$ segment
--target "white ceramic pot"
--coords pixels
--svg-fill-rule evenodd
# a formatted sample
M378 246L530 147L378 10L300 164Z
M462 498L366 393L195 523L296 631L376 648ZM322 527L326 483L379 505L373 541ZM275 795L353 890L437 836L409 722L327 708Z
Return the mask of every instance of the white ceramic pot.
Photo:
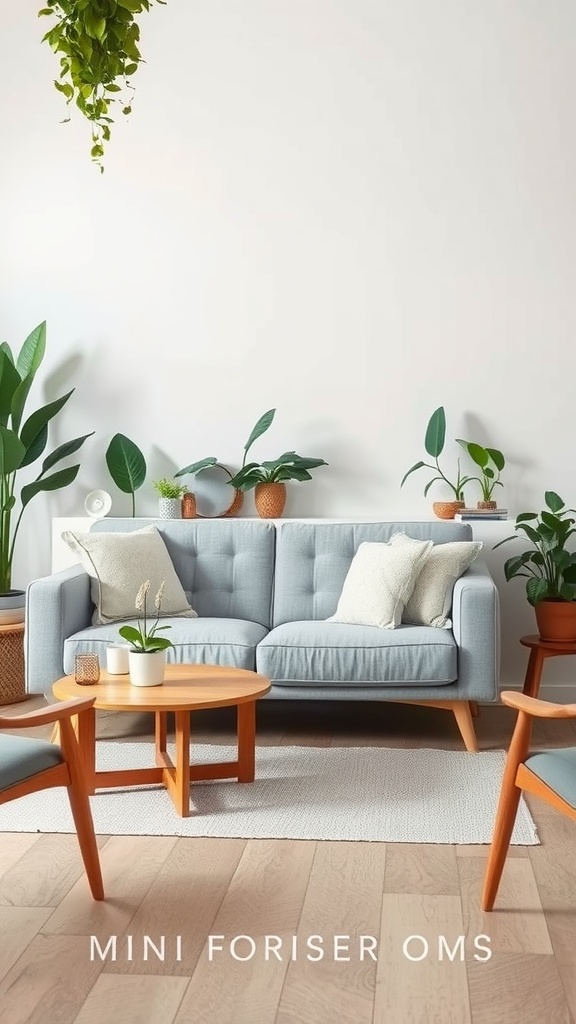
M164 674L166 659L165 650L145 653L136 652L131 650L129 652L129 666L130 682L132 685L144 687L162 685L164 678Z
M164 519L182 519L182 502L181 498L165 498L161 497L159 500L159 518Z
M129 644L110 644L106 649L106 667L109 674L128 674L129 670Z
M6 625L24 622L25 616L26 592L21 590L12 590L7 593L0 596L0 624Z

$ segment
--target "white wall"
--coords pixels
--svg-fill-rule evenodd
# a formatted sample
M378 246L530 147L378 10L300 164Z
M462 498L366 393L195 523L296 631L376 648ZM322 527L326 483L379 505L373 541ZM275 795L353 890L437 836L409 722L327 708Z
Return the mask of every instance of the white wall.
M41 2L1 0L0 323L3 336L16 345L41 318L48 320L49 348L43 384L51 397L66 385L78 388L55 433L55 441L95 428L76 486L31 507L17 583L49 570L50 517L80 513L87 490L112 487L102 458L110 436L118 429L135 438L151 460L154 476L208 454L237 466L248 429L263 410L277 405L277 423L254 451L259 458L273 457L287 447L328 459L311 484L291 486L286 515L426 517L422 475L398 489L403 472L423 454L423 433L430 411L445 404L450 437L469 436L504 449L509 461L502 497L513 512L539 505L547 487L576 503L574 463L575 277L576 260L574 103L576 79L576 8L571 0L347 0L172 0L141 18L143 55L132 116L115 124L102 176L88 159L89 131L78 114L69 125L58 124L66 111L51 84L57 69L53 54L38 42L49 22L35 17ZM519 581L504 587L504 682L517 682L525 661L516 637L533 626ZM547 678L569 682L571 661L547 667ZM138 501L141 515L154 509L152 489ZM123 515L129 503L116 492L113 512Z

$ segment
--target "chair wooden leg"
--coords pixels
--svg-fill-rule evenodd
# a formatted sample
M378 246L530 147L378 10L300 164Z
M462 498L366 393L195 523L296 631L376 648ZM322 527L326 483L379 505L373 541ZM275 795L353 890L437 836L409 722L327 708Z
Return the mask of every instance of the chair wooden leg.
M486 869L481 905L483 911L492 911L499 886L517 813L521 791L513 782L505 781L502 786L493 837Z
M88 793L83 762L74 731L69 721L63 719L60 724L60 735L63 753L70 775L70 782L67 788L71 809L74 820L83 861L92 894L95 900L104 900L104 891L100 863Z
M68 795L77 833L80 848L90 888L94 899L99 900L104 900L104 891L98 850L89 800L86 790L72 782L68 787Z
M454 702L452 709L456 719L457 724L468 752L478 752L478 747L469 701L461 701L459 702Z

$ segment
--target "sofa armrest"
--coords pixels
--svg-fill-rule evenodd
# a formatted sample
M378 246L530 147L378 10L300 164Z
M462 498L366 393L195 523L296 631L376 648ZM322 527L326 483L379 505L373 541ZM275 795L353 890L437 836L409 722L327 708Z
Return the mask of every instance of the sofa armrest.
M485 563L477 559L466 573L456 581L453 592L452 613L453 632L458 648L458 691L464 699L485 700L498 700L500 665L500 620L498 591Z
M93 610L90 594L90 577L79 565L31 582L27 590L25 659L26 665L26 692L31 693L47 693L55 681L64 675L63 650L65 639L90 624Z

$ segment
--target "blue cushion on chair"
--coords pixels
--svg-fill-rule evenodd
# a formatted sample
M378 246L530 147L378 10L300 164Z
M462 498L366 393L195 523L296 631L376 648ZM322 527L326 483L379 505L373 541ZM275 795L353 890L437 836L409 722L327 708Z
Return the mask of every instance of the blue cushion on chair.
M530 770L572 807L576 809L576 747L551 750L532 754L525 760L524 765Z
M17 736L2 734L0 738L0 792L38 773L62 763L63 759L60 747L46 741Z

